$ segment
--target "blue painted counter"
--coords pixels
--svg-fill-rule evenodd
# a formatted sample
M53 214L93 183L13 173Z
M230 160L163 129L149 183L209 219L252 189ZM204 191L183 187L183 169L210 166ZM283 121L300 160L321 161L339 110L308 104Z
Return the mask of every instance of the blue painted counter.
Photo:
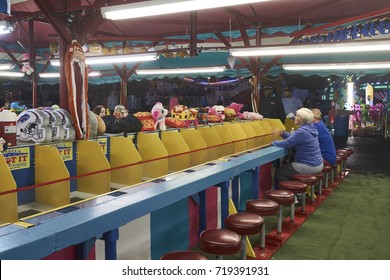
M144 215L202 191L221 182L225 182L241 173L278 159L288 154L285 149L272 146L226 158L192 168L193 172L184 171L168 175L162 178L121 190L119 192L103 195L90 200L84 201L60 210L25 220L36 226L6 234L2 234L6 227L0 229L0 259L41 259L55 252L68 247L100 236L106 232L121 226Z

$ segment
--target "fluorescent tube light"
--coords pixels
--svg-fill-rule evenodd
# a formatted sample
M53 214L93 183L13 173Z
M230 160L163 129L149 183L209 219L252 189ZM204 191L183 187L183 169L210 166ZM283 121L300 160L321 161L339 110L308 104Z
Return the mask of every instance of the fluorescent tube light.
M286 64L282 65L283 69L289 71L299 71L322 70L348 70L371 69L390 69L390 61L382 61L380 62L372 62L350 63L332 63L310 64Z
M134 62L147 61L157 60L159 55L155 52L148 52L146 53L128 54L124 55L120 55L100 56L94 56L86 57L85 60L87 65L109 64L118 63ZM51 65L55 66L59 66L59 61L58 59L54 59L52 60L51 61Z
M102 17L112 20L116 20L136 18L184 12L208 9L239 5L269 1L271 0L220 0L216 1L204 0L154 0L150 1L146 1L135 3L124 4L120 5L101 8Z
M9 70L14 68L14 64L8 63L3 63L5 64L0 64L0 70Z
M24 77L25 73L19 72L14 72L4 71L0 71L0 76L11 77Z
M41 78L59 78L60 74L57 72L51 72L49 73L40 73L39 76ZM96 77L101 76L102 73L99 71L92 71L88 73L88 76L91 77Z
M205 73L209 73L222 72L226 71L226 67L224 66L217 66L215 67L205 67L185 68L165 69L144 69L136 70L136 74L143 75L150 75L169 74L188 74Z
M288 55L299 55L333 53L367 52L380 51L390 51L390 41L377 41L369 40L371 41L359 42L338 43L330 44L302 45L274 46L260 47L246 48L242 48L230 49L230 54L233 56L265 56Z

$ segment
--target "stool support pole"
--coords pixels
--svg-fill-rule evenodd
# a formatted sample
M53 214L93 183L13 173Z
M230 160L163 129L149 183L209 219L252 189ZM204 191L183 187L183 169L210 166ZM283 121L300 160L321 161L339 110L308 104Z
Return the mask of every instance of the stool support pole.
M260 247L264 249L265 247L265 219L264 219L262 227L260 234Z
M293 222L295 218L295 202L291 204L290 205L290 221L291 221Z
M241 237L242 246L241 253L241 258L242 260L246 260L246 250L247 252L246 248L247 250L246 245L246 237L247 236L243 235Z
M277 233L281 233L282 231L282 227L283 211L283 207L284 206L280 205L279 214L278 213L277 228Z
M306 193L302 193L302 195L301 200L302 198L301 205L301 212L304 212L305 208L306 198Z
M319 182L319 192L318 192L320 196L322 193L322 188L323 182L322 181L324 180L320 179Z
M311 192L310 197L311 195L310 201L313 202L314 202L314 185L311 185L310 188L311 188Z
M323 187L328 188L329 182L329 173L326 173L325 176L325 186Z

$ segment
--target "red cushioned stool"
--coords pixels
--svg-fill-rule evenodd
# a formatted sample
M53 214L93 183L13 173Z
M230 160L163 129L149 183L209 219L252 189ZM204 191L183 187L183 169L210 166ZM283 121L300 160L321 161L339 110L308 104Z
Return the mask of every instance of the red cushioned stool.
M337 156L341 157L341 162L339 163L340 167L340 172L339 176L342 177L346 175L346 162L348 158L348 156L346 152L345 151L341 151L337 150L336 153Z
M272 216L278 214L280 210L280 206L276 201L269 199L253 199L255 200L250 200L246 202L246 210L247 212L256 214L262 217L263 217L263 224L262 229L260 235L260 246L261 248L265 248L265 216Z
M305 206L306 193L307 187L308 185L305 183L297 181L280 181L279 184L279 189L283 190L287 190L292 192L295 194L301 193L300 194L302 195L301 206L301 211L304 212Z
M226 229L236 232L237 234L241 235L242 247L241 253L241 257L244 261L246 258L246 236L255 234L259 233L262 229L263 224L264 220L261 216L251 213L243 212L239 212L241 213L232 214L228 216L225 220L225 225Z
M330 165L328 165L324 164L324 166L322 172L324 175L325 173L325 183L324 187L327 188L329 187L329 173L331 173L333 169Z
M291 178L291 180L296 181L302 182L308 184L310 188L310 201L313 202L315 198L314 189L317 182L317 177L313 175L309 174L294 174Z
M280 210L278 215L277 232L280 233L282 232L282 220L283 218L282 213L282 209L283 205L290 205L290 221L294 221L295 215L295 196L293 192L286 190L269 190L264 193L266 197L275 201L280 205Z
M180 251L173 251L163 255L160 259L161 260L207 260L207 258L203 255L197 252L187 250L184 250Z
M200 235L199 242L199 246L201 250L207 253L217 255L218 259L222 259L224 254L225 255L238 253L242 249L241 239L240 235L230 230L224 229L210 229L203 231Z

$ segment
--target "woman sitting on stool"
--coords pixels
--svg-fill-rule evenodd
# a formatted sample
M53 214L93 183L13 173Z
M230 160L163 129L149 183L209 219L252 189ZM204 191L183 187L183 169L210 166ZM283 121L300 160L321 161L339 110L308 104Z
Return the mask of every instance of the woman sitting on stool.
M296 113L294 122L297 126L301 126L293 133L289 133L284 131L280 134L285 140L276 140L271 143L274 146L291 149L294 149L294 160L293 162L280 167L276 171L276 178L277 182L289 180L293 175L298 173L303 174L316 174L321 172L323 168L323 159L321 155L318 138L318 133L312 122L314 118L312 111L306 108L300 108Z

